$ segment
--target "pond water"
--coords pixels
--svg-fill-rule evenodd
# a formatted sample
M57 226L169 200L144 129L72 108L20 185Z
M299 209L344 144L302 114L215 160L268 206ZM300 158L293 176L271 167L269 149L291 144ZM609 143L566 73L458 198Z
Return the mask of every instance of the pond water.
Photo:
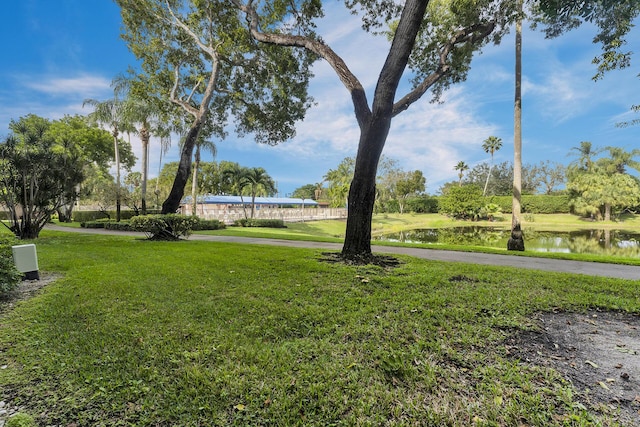
M525 246L527 250L548 252L603 254L628 257L640 257L640 232L617 230L584 230L569 232L540 232L525 230ZM473 226L474 227L457 227L438 229L420 229L390 234L378 237L374 240L415 243L480 246L500 248L506 248L507 242L510 236L510 231L498 228Z

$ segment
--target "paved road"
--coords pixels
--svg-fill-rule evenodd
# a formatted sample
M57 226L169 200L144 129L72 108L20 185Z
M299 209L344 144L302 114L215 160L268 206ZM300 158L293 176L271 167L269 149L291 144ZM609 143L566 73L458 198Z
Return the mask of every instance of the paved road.
M505 266L537 270L569 273L634 280L640 280L640 266L634 266L552 259L510 255L476 253L417 248L396 247L375 245L371 247L375 253L398 254L407 255L425 259L450 262L460 262L485 265ZM193 240L265 245L334 250L342 249L342 244L334 243L303 241L226 236L217 236L193 234L189 239ZM108 234L135 236L142 237L144 233L112 231L101 229L83 229L57 226L49 224L45 227L51 230L92 234Z

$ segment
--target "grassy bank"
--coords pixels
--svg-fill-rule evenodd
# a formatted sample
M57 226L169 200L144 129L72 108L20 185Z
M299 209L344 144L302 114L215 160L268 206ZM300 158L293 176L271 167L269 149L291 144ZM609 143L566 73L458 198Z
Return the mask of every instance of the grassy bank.
M170 243L146 241L117 236L89 236L45 231L37 244L41 270L64 274L64 278L47 287L44 292L0 317L0 381L5 399L24 407L40 424L109 426L126 425L303 425L307 426L348 425L520 425L541 426L586 425L608 418L578 404L572 388L551 371L532 367L509 358L505 340L520 330L532 328L531 314L548 309L581 310L591 307L640 312L640 283L556 274L402 258L403 264L392 271L324 262L320 251L191 241Z

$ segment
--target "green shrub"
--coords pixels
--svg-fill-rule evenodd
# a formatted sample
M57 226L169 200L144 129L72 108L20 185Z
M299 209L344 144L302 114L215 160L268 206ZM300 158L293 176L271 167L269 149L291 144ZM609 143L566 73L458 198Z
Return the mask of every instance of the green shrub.
M493 203L489 203L483 207L480 211L480 218L487 219L491 221L497 220L498 221L502 220L501 213L502 215L501 207L497 204Z
M442 196L439 201L440 212L448 216L458 219L478 219L481 210L485 205L485 199L482 194L482 190L479 186L473 185L466 185L458 187L452 187L449 191L446 196Z
M287 228L283 220L279 219L240 219L235 221L234 222L234 226L247 227L254 227L277 228Z
M2 235L0 238L0 295L6 294L16 288L21 281L22 275L15 267L12 250L11 247L17 243L17 239L11 235Z
M411 198L407 200L406 205L406 211L417 213L438 213L438 199L434 197L426 196L418 196L420 197Z
M83 228L87 228L91 229L96 228L105 228L105 223L106 225L107 221L103 221L97 220L99 221L93 221L81 222L80 225Z
M109 230L122 231L135 231L131 226L130 221L122 221L120 222L108 222L104 223L104 228Z
M89 222L98 220L103 219L110 219L115 220L116 215L116 211L74 211L72 214L73 222ZM136 211L132 210L121 210L121 220L126 220L130 219L136 215ZM160 214L160 210L147 210L147 214Z
M201 219L194 225L193 230L215 230L222 229L226 228L225 224L222 222L218 220L205 220Z
M103 218L105 219L109 219L106 213L102 211L73 211L72 214L72 218L74 222L81 222L79 223L92 222Z
M21 412L15 414L8 419L6 423L6 427L36 427L36 422L32 416Z
M157 240L177 240L183 237L188 237L199 220L198 217L175 214L168 214L166 215L153 215L137 216L131 219L130 224L132 230L145 232L150 239Z
M543 214L548 214L571 213L570 208L569 199L567 195L523 195L521 199L522 213ZM503 213L512 213L512 196L493 196L489 198L490 202L499 205Z

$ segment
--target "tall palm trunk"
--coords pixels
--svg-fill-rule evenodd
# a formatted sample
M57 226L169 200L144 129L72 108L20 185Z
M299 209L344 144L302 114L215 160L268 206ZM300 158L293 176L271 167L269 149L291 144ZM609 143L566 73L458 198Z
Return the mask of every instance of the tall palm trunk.
M146 216L146 209L147 211L146 202L147 185L148 175L148 156L149 148L150 134L149 130L147 126L143 126L140 131L140 135L142 146L142 172L141 195L141 214Z
M492 170L493 164L493 156L492 154L490 166L487 177L485 183L483 191L483 196L486 196L487 188L488 188L488 184Z
M120 163L119 149L118 138L119 133L116 127L113 132L114 142L114 152L116 171L116 222L119 222L121 219L121 188Z
M513 186L512 217L512 226L511 237L508 242L507 246L508 250L515 250L524 251L524 237L521 228L521 193L522 171L522 131L521 127L522 119L522 96L521 91L522 69L522 22L523 0L519 0L519 10L521 14L516 23L515 48L515 91L514 114L514 153Z

